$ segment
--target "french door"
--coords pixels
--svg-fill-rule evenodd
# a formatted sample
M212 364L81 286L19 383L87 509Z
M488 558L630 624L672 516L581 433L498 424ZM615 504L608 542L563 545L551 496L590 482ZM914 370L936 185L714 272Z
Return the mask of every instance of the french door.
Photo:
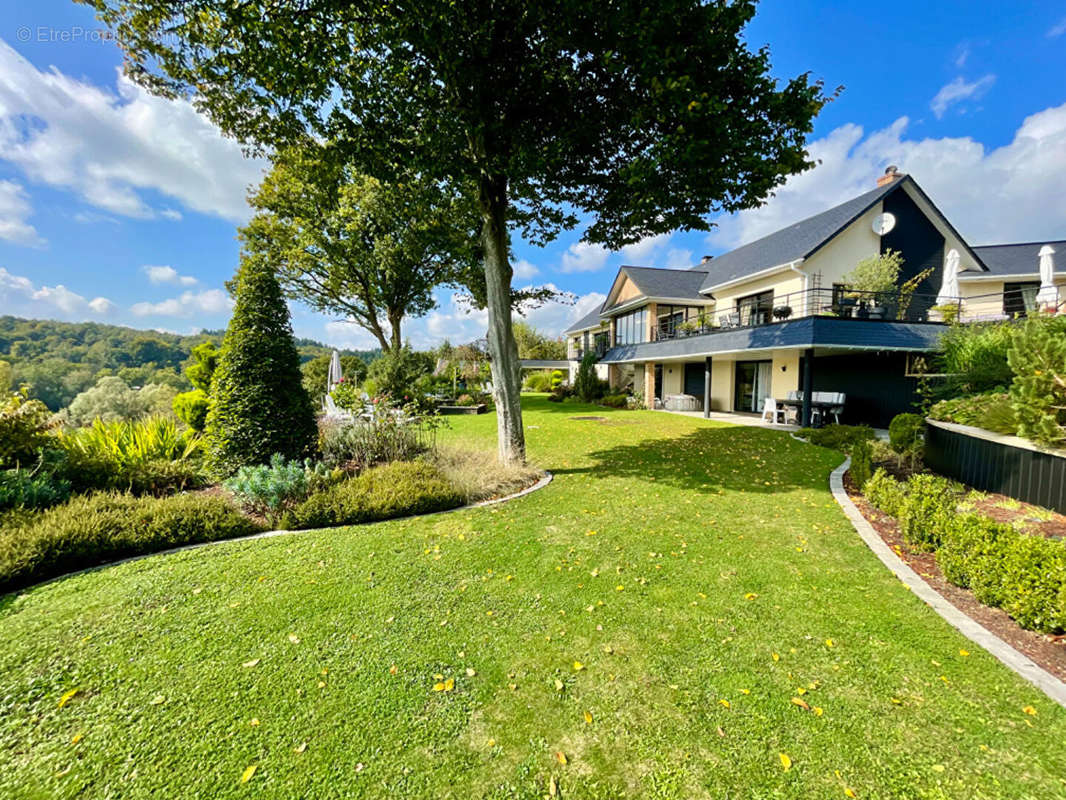
M734 411L761 413L766 399L771 396L772 366L772 361L737 361L735 367Z

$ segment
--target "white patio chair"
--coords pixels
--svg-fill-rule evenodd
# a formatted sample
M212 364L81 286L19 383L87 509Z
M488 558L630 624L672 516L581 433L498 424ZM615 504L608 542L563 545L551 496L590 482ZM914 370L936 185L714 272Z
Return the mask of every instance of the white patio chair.
M761 421L767 421L768 415L770 424L785 424L786 420L785 409L778 406L775 399L771 397L767 397L764 401L764 407L762 412Z

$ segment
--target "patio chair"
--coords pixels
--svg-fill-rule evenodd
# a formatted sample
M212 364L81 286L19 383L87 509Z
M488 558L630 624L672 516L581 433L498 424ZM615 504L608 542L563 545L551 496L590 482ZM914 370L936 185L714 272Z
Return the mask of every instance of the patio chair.
M761 418L761 421L767 421L767 416L771 425L786 423L786 412L784 407L778 407L775 399L771 397L767 397L764 401L764 405Z

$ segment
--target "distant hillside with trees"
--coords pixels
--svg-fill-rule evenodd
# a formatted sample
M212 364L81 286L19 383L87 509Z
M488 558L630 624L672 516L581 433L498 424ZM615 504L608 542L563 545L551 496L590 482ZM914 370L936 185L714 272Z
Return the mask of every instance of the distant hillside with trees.
M10 364L10 370L0 369L0 377L7 373L11 387L28 386L31 398L41 399L53 412L68 406L78 394L96 385L101 377L117 376L132 388L161 383L183 392L193 388L183 371L190 361L192 347L209 340L221 344L224 331L204 331L190 336L95 323L71 323L0 316L0 361ZM333 348L311 339L296 339L301 364L329 354ZM341 350L342 354L368 363L380 355L380 349L367 351Z

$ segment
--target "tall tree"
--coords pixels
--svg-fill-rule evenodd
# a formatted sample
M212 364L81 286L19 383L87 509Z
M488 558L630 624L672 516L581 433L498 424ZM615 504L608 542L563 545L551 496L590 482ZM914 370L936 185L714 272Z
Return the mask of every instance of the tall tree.
M211 399L205 425L208 448L208 465L217 476L228 476L242 466L267 463L275 452L291 459L310 455L317 433L313 409L309 396L302 384L299 357L294 340L287 304L272 270L259 259L243 259L233 285L235 304L211 381Z
M815 116L827 100L821 85L802 74L781 86L771 77L769 49L750 50L741 37L755 10L755 0L495 0L491 2L282 0L235 3L221 0L83 0L92 3L125 50L129 75L152 91L173 96L196 90L194 100L227 132L259 150L311 135L341 146L361 172L386 180L405 171L446 183L476 186L484 260L484 294L498 414L499 453L505 462L525 458L517 351L511 323L510 233L541 243L588 219L583 238L614 249L647 236L678 229L707 229L707 213L753 208L789 175L813 166L804 146Z
M404 317L420 317L434 307L433 289L444 284L459 284L480 264L477 206L470 196L451 191L441 183L411 178L401 183L386 183L356 172L328 148L309 143L277 154L273 168L249 199L256 213L239 234L246 252L271 262L287 294L324 313L341 315L373 334L384 351L399 352L402 345L401 325Z
M553 339L540 332L529 323L524 320L513 320L512 326L520 359L566 360L566 348L565 341L560 338Z

